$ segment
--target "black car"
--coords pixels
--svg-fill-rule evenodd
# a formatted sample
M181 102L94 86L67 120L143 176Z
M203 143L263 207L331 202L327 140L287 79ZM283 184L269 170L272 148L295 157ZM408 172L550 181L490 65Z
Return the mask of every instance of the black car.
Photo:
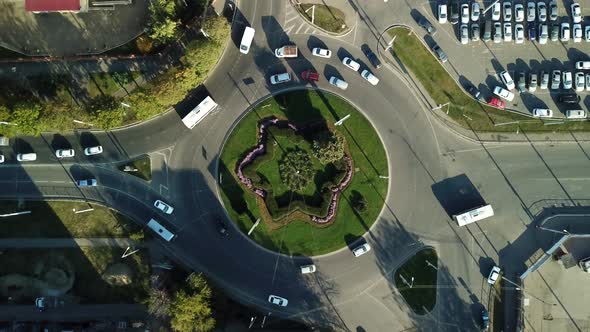
M216 224L217 222L217 229L220 234L225 237L229 236L229 232L227 227L224 222L220 219L217 219Z
M379 68L381 67L381 63L379 59L377 57L372 51L367 44L363 44L361 47L361 49L366 56L374 67L378 69Z
M476 86L471 85L467 88L467 90L473 97L479 101L482 101L483 99L481 92L475 87Z
M575 104L579 103L581 99L579 98L581 97L576 94L572 93L573 94L563 94L559 95L558 100L560 103L571 104Z
M450 14L450 23L453 24L453 25L458 23L459 21L459 12L460 8L459 3L458 1L454 1L451 3Z
M445 52L441 49L439 45L435 44L432 48L433 51L437 56L442 63L443 61L443 63L448 61L448 58Z
M422 27L431 35L435 35L437 31L434 27L426 18L422 17L420 17L419 21L418 19L418 24Z

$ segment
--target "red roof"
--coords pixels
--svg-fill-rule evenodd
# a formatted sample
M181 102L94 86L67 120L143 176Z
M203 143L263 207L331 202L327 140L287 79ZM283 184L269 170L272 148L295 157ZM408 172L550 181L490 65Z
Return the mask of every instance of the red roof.
M80 11L80 0L25 0L25 5L26 11L41 12L67 11Z

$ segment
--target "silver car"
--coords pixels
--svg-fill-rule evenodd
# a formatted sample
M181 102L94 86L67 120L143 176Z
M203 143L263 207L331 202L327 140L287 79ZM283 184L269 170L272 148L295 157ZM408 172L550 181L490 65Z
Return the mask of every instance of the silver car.
M460 32L461 44L466 45L464 44L468 44L469 40L468 24L462 24L460 27Z
M503 8L503 13L504 21L511 21L512 19L512 2L510 1L504 1L502 6Z
M572 87L573 81L572 72L570 71L564 71L562 75L563 87L565 89L571 89Z
M502 40L502 26L500 22L494 22L494 29L493 42L496 43L500 43Z
M504 33L504 41L507 42L511 42L512 40L512 25L510 22L506 22L503 27L504 27L503 31Z
M472 41L479 41L480 37L480 31L479 24L476 23L472 23L471 26L471 37Z
M549 3L550 20L553 21L557 20L558 16L558 12L557 1L555 0L551 0Z
M537 5L537 12L538 20L541 22L545 22L547 19L547 7L545 3L543 2L538 2Z
M545 90L548 88L549 82L550 77L548 72L546 72L542 71L540 77L541 77L541 81L539 87L541 90Z
M552 73L552 77L551 88L552 90L556 90L560 88L561 78L561 72L558 70L554 70Z

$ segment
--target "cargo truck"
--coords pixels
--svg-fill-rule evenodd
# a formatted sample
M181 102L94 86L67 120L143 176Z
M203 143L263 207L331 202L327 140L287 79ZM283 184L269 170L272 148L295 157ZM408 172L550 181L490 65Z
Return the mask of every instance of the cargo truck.
M278 58L296 58L298 55L298 51L297 46L293 45L287 45L276 49L275 52L275 56Z

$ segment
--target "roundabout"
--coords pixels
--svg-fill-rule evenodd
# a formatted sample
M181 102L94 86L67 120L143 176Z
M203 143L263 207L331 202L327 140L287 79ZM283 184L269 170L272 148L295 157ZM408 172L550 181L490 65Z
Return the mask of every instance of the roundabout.
M262 221L251 234L251 238L264 247L284 254L312 256L328 253L354 243L373 225L382 209L387 192L388 167L385 151L377 134L368 120L344 100L328 92L317 90L298 90L276 95L261 102L245 115L233 129L224 145L219 166L220 176L226 180L219 184L221 196L229 216L238 226L243 233L248 233L258 218ZM310 172L304 178L307 184L298 190L292 190L285 183L280 159L296 149L304 156L309 155ZM336 157L334 162L321 163L312 151L323 133L342 137L342 154ZM264 149L248 163L247 167L240 167L247 157ZM268 119L282 120L270 125ZM282 122L287 129L275 128ZM341 126L333 125L346 117ZM260 129L262 123L268 123L264 131ZM261 134L265 137L265 142L259 143ZM293 170L295 176L299 170Z

